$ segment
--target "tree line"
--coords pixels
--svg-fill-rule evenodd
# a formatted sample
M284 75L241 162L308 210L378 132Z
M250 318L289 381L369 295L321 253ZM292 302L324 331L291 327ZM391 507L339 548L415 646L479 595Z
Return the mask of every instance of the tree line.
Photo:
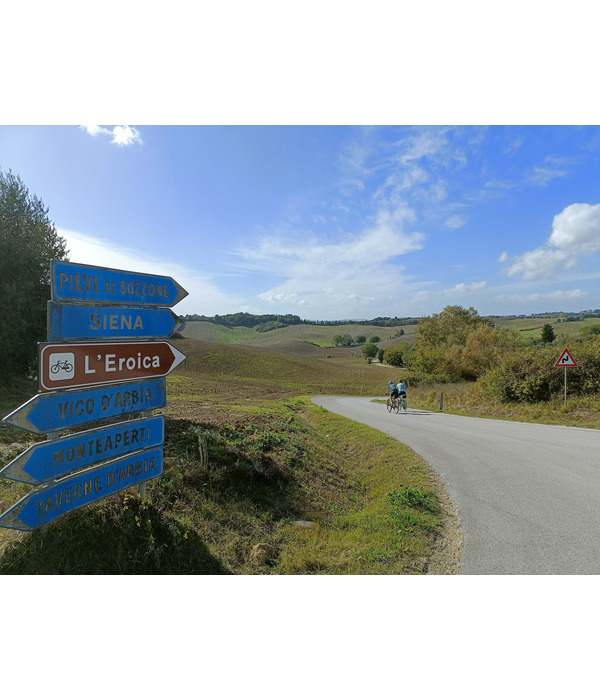
M390 317L378 317L368 320L342 320L328 321L303 319L296 315L290 314L253 314L246 312L239 312L230 314L209 316L197 314L188 314L183 316L183 320L187 322L194 321L201 321L213 323L231 328L237 326L252 328L262 332L291 325L313 325L328 326L351 325L363 325L389 327L418 324L419 319L415 317L406 318Z

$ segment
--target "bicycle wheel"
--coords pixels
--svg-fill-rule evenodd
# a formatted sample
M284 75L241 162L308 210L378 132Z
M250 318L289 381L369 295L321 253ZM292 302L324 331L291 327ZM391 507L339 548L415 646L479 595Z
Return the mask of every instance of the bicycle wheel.
M393 404L392 400L388 398L386 406L387 406L387 411L391 413L393 405Z
M399 410L399 401L396 399L394 402L394 409L396 414L398 414Z

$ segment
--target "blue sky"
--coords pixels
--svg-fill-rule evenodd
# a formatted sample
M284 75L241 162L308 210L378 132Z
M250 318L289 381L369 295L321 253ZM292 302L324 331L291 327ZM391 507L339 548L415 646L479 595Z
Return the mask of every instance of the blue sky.
M431 315L450 303L475 307L481 314L513 314L600 308L600 128L595 126L153 126L0 126L0 168L18 174L32 193L42 198L59 232L66 237L73 262L173 275L191 294L176 307L177 313L221 314L239 311L258 313L293 313L311 320Z

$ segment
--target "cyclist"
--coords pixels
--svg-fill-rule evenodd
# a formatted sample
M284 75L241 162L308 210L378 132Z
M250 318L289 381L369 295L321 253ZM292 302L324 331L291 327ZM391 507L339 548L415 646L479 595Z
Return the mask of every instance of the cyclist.
M397 399L399 394L399 391L397 385L392 381L394 380L390 380L388 384L386 395L389 391L392 399Z
M399 380L397 387L399 395L400 396L406 398L406 386L403 380Z

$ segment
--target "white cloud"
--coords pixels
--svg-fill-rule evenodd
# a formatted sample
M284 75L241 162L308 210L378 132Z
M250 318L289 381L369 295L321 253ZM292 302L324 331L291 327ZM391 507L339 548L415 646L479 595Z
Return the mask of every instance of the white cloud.
M125 126L116 126L111 129L95 125L84 125L81 128L86 130L89 135L96 136L100 134L113 137L110 142L121 147L137 144L142 145L143 143L140 133L135 127Z
M228 313L240 306L241 300L227 295L220 291L213 281L213 276L172 262L145 257L141 251L128 248L103 239L78 232L57 227L58 233L66 239L70 260L75 263L168 276L176 280L189 294L173 308L174 312L179 315L194 313L210 315Z
M508 254L506 251L502 253L498 259L498 262L502 263L508 260Z
M533 302L538 303L567 301L580 299L589 296L589 292L579 289L572 290L555 290L551 292L545 293L519 294L521 293L499 295L495 297L495 301L499 301L515 303L529 303Z
M487 284L484 280L480 282L475 282L468 285L463 283L460 283L451 288L445 290L444 294L448 296L461 296L475 294L481 292L487 288Z
M445 223L445 227L452 229L458 229L464 226L467 222L466 217L459 215L455 215L448 218Z
M413 211L402 206L394 209L382 208L373 219L370 225L357 235L348 234L336 240L304 236L300 239L296 238L272 236L263 238L256 246L237 250L235 265L243 269L261 272L284 279L282 283L261 293L260 300L271 304L311 306L319 318L355 318L370 314L373 309L366 310L371 304L380 308L393 308L406 285L412 286L396 259L424 246L424 236L419 232L406 233L403 228L415 218Z
M600 250L600 204L593 205L576 203L568 206L553 218L552 233L545 245L513 258L515 262L503 271L509 276L522 275L523 279L533 279L548 278L554 276L559 268L570 269L576 265L580 255L590 255ZM504 253L499 261L504 263L509 257Z
M570 268L576 264L577 260L574 256L563 250L552 249L546 246L526 253L520 256L515 256L513 264L504 270L508 276L520 275L526 280L548 278L553 276L559 267L563 266Z
M527 180L531 185L544 187L552 180L559 177L563 177L566 175L566 171L553 169L542 167L534 167L533 174L528 177Z
M553 219L552 233L548 241L548 245L577 254L591 254L600 250L600 204L593 205L576 203L567 207Z

